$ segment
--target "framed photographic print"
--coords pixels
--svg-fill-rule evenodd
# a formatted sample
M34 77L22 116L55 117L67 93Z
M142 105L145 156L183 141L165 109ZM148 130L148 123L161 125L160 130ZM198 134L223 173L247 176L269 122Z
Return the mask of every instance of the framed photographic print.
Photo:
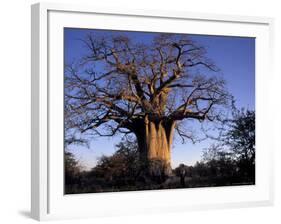
M232 16L179 12L98 9L90 7L41 3L32 5L32 217L39 220L63 218L90 217L162 212L184 211L190 209L255 206L272 204L273 199L272 180L272 152L270 104L272 73L271 57L272 41L272 19L240 16Z

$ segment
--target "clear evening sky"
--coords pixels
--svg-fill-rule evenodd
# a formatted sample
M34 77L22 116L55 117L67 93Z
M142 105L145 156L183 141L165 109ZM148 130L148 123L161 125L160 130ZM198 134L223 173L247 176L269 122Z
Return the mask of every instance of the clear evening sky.
M220 72L226 81L227 89L234 97L238 108L255 109L255 39L247 37L217 36L201 35L187 34L190 38L206 48L207 52L207 57L211 59L221 71ZM89 29L65 28L64 33L64 56L65 64L70 64L82 58L87 51L85 44L80 40L85 38L87 34L92 34L97 36L122 34L127 36L137 42L144 43L149 43L157 33L118 31L95 30ZM81 165L88 169L95 166L97 159L102 155L111 155L115 150L115 145L120 141L121 136L111 137L112 138L104 137L96 138L90 141L90 147L76 146L70 146L69 149L76 157L80 161ZM172 167L176 167L178 164L183 163L187 165L191 165L201 159L202 149L210 145L211 141L204 141L200 143L193 144L189 142L182 144L177 139L173 145L172 154Z

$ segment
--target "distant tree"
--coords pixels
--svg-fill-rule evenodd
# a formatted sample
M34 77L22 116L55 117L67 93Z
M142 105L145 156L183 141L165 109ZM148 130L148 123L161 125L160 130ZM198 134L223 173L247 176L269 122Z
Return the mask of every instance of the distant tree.
M137 177L140 170L139 158L138 153L137 144L136 142L122 141L116 145L117 151L111 156L102 156L98 161L96 166L91 171L92 175L103 178L110 183L114 183L118 185L132 184Z
M200 178L206 176L208 176L208 168L207 170L206 165L205 163L201 161L197 161L193 167L193 175L194 177L198 177Z
M207 162L214 160L229 159L232 157L232 152L231 152L227 149L221 146L223 145L219 144L212 144L209 148L205 148L203 151L202 157L202 161Z
M191 175L191 170L192 168L188 166L187 166L184 164L180 164L176 169L175 167L175 171L174 169L176 175L180 177L180 182L182 187L183 187L187 186L185 184L185 177L189 175Z
M74 184L78 182L79 180L79 175L81 171L81 169L78 162L75 158L73 154L70 152L65 152L65 156L64 158L65 164L64 162L65 168L65 183L66 185L70 184Z
M215 122L219 118L222 112L220 108L228 103L229 95L225 87L225 83L223 79L214 75L219 70L206 56L206 49L193 41L186 35L159 34L148 44L132 41L126 36L112 35L108 37L99 37L91 34L83 41L88 50L83 59L80 67L66 66L65 71L65 104L66 124L69 133L75 135L75 138L69 137L69 141L80 141L78 131L82 134L86 132L99 136L113 136L118 133L127 135L131 133L136 137L140 156L143 161L160 161L164 164L166 173L171 172L171 148L174 132L183 138L192 139L192 132L181 129L185 126L180 124L184 121L195 120L200 122L207 121Z
M247 111L242 110L240 111L236 111L234 115L234 117L229 123L230 129L226 134L224 139L225 143L225 144L229 146L233 152L235 157L240 160L246 160L253 164L255 163L255 113L254 111L246 110Z
M203 161L209 168L211 175L231 175L239 170L240 175L248 177L251 179L254 178L255 166L255 112L248 110L239 110L235 109L233 114L233 118L226 121L226 129L222 135L218 144L215 144L205 150L203 154Z
M230 177L234 175L236 166L235 162L233 158L233 152L232 152L228 149L223 148L218 145L213 145L209 148L205 149L202 160L205 164L206 168L208 171L210 177L223 177L228 176Z
M237 110L234 115L234 119L231 120L229 125L230 129L226 134L225 139L224 137L225 144L229 146L232 151L234 156L238 163L239 168L243 175L250 176L254 177L255 167L255 111L245 110Z

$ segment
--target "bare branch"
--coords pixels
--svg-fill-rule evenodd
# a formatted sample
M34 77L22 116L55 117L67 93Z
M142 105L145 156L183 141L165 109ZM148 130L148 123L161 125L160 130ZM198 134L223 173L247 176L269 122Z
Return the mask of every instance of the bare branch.
M134 42L125 36L98 37L94 35L88 35L83 41L88 50L79 66L66 66L65 71L65 100L67 119L70 129L77 128L81 133L92 132L99 136L111 136L119 133L126 134L134 132L138 128L135 124L139 121L144 122L145 118L155 121L167 121L171 122L192 119L202 121L207 120L211 121L216 119L217 108L226 105L229 96L225 89L225 84L222 79L216 78L208 73L209 78L200 74L202 68L211 72L219 71L215 65L207 58L205 49L184 35L163 35L159 34L151 44L142 44ZM181 137L189 138L184 132L177 131Z

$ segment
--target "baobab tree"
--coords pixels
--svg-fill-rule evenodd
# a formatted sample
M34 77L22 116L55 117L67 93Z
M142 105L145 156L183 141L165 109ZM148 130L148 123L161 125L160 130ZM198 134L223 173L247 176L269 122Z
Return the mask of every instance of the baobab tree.
M192 138L189 132L182 129L184 121L195 120L200 122L216 120L220 114L220 108L228 103L229 95L225 88L225 83L223 79L216 76L218 69L206 56L206 50L186 35L158 34L148 44L133 40L124 35L98 36L90 33L83 41L87 49L84 56L77 65L67 65L65 69L65 124L68 132L77 137L77 133L84 134L88 133L99 136L113 136L119 133L126 135L134 134L137 141L141 161L150 161L154 160L161 161L165 168L166 173L170 171L171 155L171 148L174 132L183 138ZM75 141L75 137L71 137L71 141Z

